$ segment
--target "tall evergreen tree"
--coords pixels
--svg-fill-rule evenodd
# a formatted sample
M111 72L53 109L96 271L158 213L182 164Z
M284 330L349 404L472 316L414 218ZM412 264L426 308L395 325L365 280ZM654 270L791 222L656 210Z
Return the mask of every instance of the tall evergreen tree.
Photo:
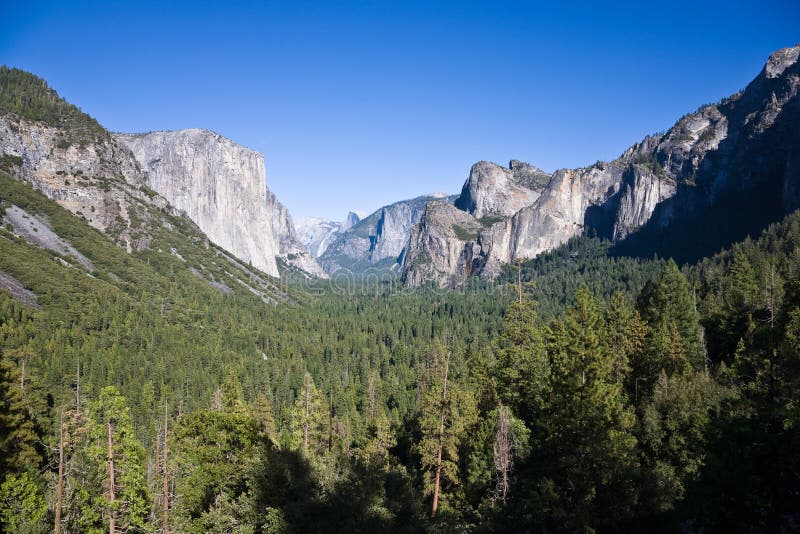
M634 462L633 412L623 404L622 385L615 376L615 355L606 344L607 334L597 303L586 287L581 287L575 297L575 306L553 324L548 340L548 350L551 360L552 390L541 420L541 433L532 456L540 475L537 491L542 513L549 517L554 526L583 531L626 517L630 513L634 498L630 477Z
M301 388L298 392L291 414L291 441L292 448L298 449L307 454L312 452L317 453L322 452L327 446L329 435L329 420L328 405L314 383L313 379L309 373L305 372Z
M15 363L10 360L0 349L0 481L9 473L19 473L29 469L35 470L42 459L34 446L39 439L21 391L21 377Z
M547 394L549 374L549 366L540 324L535 308L535 302L520 292L520 298L510 305L503 320L503 329L498 341L496 371L498 392L503 400L518 414L525 420L531 420L541 408Z
M427 356L425 374L421 386L421 396L418 412L418 419L421 437L415 448L420 458L421 466L426 475L426 493L431 494L431 512L435 516L445 493L441 488L457 486L460 482L459 463L459 447L467 429L474 423L476 415L474 396L462 389L453 370L453 351L434 341Z
M696 296L675 262L670 259L665 266L659 278L646 284L639 296L638 307L642 317L651 327L657 327L664 320L669 324L674 323L680 335L687 358L694 369L703 369L705 365L705 351L699 317L696 307Z
M94 504L101 510L104 525L110 530L117 530L121 532L146 532L150 530L148 519L151 508L151 500L147 488L144 466L145 451L134 430L132 416L123 396L112 385L100 390L98 399L91 405L89 413L89 452L96 462L95 469L102 483L102 495L93 495Z

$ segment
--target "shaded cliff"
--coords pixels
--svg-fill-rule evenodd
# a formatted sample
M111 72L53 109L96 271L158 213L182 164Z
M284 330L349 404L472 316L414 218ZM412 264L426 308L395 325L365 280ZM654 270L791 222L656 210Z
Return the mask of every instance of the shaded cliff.
M474 273L490 279L499 273L503 265L518 258L532 258L587 230L618 242L617 254L658 254L688 259L708 253L758 230L800 206L800 115L798 93L800 86L799 46L775 52L755 80L742 92L683 117L666 133L645 138L610 163L600 162L587 168L556 170L545 185L543 173L526 182L515 177L518 168L536 169L513 161L507 170L482 162L474 166L454 209L444 214L441 209L426 211L404 254L403 275L406 286L415 286L430 280L442 286L455 286ZM450 231L455 226L473 229L467 232ZM455 250L470 250L456 256L462 259L454 261ZM444 244L448 235L455 243Z

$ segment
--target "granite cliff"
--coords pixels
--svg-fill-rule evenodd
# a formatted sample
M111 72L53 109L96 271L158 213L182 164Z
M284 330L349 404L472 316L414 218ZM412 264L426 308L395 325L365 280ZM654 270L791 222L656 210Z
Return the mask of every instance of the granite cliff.
M442 200L452 202L453 198L440 194L434 194L398 202L382 207L344 231L326 248L319 261L325 271L332 274L340 270L358 272L370 269L393 268L402 262L402 254L408 241L411 229L421 218L427 203L432 200Z
M800 46L773 53L761 73L740 93L681 117L667 133L646 137L610 163L600 162L585 168L559 170L549 176L535 168L513 160L507 169L483 161L474 166L454 206L431 203L414 229L403 257L403 279L408 287L431 281L441 286L457 286L473 274L493 279L505 264L519 258L532 258L587 230L618 242L620 251L669 255L713 253L717 248L764 227L800 206ZM721 228L715 233L705 226L713 219ZM522 168L530 178L518 177Z
M230 252L239 259L273 276L279 276L276 257L281 257L288 263L316 275L325 275L298 239L290 216L285 208L266 187L265 169L263 156L211 131L199 129L188 129L177 131L164 131L141 134L114 134L114 138L130 149L146 173L148 186L164 197L173 205L184 212L216 243Z
M359 215L350 211L344 221L337 221L316 217L302 217L297 220L295 224L297 234L301 242L309 251L314 258L319 258L333 241L340 235L360 221Z
M278 277L276 257L313 275L326 276L299 240L288 211L266 187L263 156L212 132L197 129L136 135L110 133L95 120L64 100L40 78L20 70L0 66L0 168L15 178L26 182L113 239L129 251L148 249L154 237L164 228L170 229L185 215L192 221L190 233L208 238L243 263L250 264L268 274Z

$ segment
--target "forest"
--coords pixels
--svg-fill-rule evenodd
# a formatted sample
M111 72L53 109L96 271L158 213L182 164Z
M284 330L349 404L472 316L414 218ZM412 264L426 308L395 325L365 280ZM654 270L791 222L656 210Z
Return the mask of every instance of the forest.
M169 248L190 260L197 251L171 234L157 235L151 248L130 254L36 191L0 173L0 212L13 204L45 217L97 267L91 274L63 264L70 259L31 245L6 228L0 229L0 271L18 279L36 296L36 306L26 305L0 288L0 522L5 532L473 532L789 532L800 523L800 213L795 213L757 235L698 262L679 266L670 259L620 257L608 241L585 235L531 261L513 265L494 283L474 281L461 290L403 289L390 281L346 286L288 283L281 288L286 301L268 304L244 290L224 295L190 272Z

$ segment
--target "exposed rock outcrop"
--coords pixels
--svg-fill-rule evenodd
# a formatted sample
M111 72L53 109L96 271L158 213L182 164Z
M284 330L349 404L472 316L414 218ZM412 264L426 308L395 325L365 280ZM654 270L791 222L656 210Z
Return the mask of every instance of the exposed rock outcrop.
M647 137L611 163L598 163L586 168L556 171L544 186L545 173L515 161L506 169L483 161L474 166L455 205L459 210L427 212L413 232L404 256L403 275L406 286L415 286L430 280L442 286L458 285L472 273L490 279L500 272L502 265L518 258L530 258L555 247L589 228L603 237L626 243L646 240L650 250L670 255L674 252L663 247L658 234L680 223L690 229L693 221L699 221L709 209L728 210L737 230L725 238L741 238L800 206L800 63L800 46L774 52L759 76L741 93L682 117L666 134ZM466 232L456 235L450 230L454 225L478 230L474 239ZM522 168L529 172L530 181L517 177ZM736 207L750 203L748 211L734 214ZM724 244L704 243L705 247Z
M301 243L307 248L313 257L317 258L321 256L331 243L335 241L337 237L360 221L359 215L350 211L344 221L336 221L315 217L301 217L295 222L295 227Z
M279 253L279 246L273 231L273 215L268 202L263 156L257 152L241 146L213 132L199 129L189 129L177 131L164 131L141 134L113 134L117 140L129 147L147 173L147 185L163 196L174 206L185 213L213 241L241 260L273 276L279 276L275 258Z
M16 158L6 170L18 179L24 180L71 212L84 217L90 225L110 235L129 250L146 248L150 240L146 230L152 208L171 209L164 198L146 189L147 177L128 148L118 143L97 125L98 132L83 136L43 122L29 120L14 114L0 114L0 156Z
M328 278L327 273L322 269L298 236L295 226L287 208L281 204L273 193L268 192L267 202L272 215L272 232L278 242L278 256L288 264L320 278Z
M473 165L468 178L455 204L458 208L468 212L476 218L491 216L511 216L523 207L533 204L549 181L549 174L531 165L513 159L508 168L484 160Z
M398 202L381 208L364 218L342 233L332 242L318 260L325 271L331 274L342 269L346 269L355 272L373 268L390 268L399 263L413 226L420 220L428 202L434 200L452 202L453 198L442 195L428 195Z

